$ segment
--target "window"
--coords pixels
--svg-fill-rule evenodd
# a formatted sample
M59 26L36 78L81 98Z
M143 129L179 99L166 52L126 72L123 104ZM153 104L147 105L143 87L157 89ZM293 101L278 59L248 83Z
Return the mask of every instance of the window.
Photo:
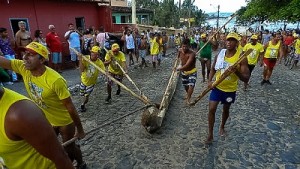
M126 23L126 17L125 16L121 16L121 23Z
M20 21L24 21L26 24L26 30L29 31L30 31L29 23L27 18L10 18L9 21L10 19L10 23L13 34L14 37L16 33L19 29L18 22Z
M115 23L116 23L116 16L112 16L112 22Z
M83 30L85 29L85 22L84 17L77 17L76 19L75 17L76 27L79 31L80 29Z

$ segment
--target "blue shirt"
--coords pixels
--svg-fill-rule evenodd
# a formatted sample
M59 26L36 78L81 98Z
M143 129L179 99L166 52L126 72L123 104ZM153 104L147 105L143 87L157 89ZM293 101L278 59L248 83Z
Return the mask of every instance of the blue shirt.
M134 39L132 35L133 34L128 35L130 36L126 35L126 45L127 49L135 49Z
M69 45L69 47L73 48L80 47L80 35L76 32L72 32L69 37L68 41ZM65 38L69 33L70 31L67 31L65 34Z

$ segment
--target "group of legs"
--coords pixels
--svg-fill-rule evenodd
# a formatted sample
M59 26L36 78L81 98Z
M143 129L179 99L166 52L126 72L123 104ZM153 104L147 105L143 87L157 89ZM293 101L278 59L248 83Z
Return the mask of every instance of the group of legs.
M74 144L76 143L74 142L70 144L64 147L64 148L72 162L75 160L77 163L77 169L84 169L86 168L86 164L83 160L82 155L82 153L78 145ZM60 135L63 143L73 138L75 133L75 127L74 123L71 123L71 124L64 126L59 126L53 127L57 135L61 134Z

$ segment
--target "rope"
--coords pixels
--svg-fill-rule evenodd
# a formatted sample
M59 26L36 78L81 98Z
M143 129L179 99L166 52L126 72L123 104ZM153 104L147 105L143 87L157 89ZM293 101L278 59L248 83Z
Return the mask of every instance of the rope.
M120 120L139 111L152 106L154 105L147 105L145 106L144 106L135 110L120 117L105 123L87 132L86 135L87 135L103 127L115 122ZM62 144L63 147L67 146L74 142L79 138L77 137L73 137L73 138L67 141Z

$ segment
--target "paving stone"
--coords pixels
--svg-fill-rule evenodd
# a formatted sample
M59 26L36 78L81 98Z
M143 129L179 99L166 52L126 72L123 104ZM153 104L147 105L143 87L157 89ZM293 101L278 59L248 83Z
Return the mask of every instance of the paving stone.
M224 137L219 137L218 132L220 124L222 111L222 104L217 109L214 130L214 143L208 147L202 143L207 138L207 126L208 102L209 94L200 101L193 107L186 107L184 101L185 92L180 80L161 129L157 133L150 135L141 125L141 117L142 111L138 112L89 134L83 139L79 143L83 152L83 158L88 164L88 169L116 168L141 169L147 168L178 169L186 168L197 169L252 168L257 169L300 168L300 143L300 106L299 102L300 98L299 86L300 82L300 68L296 68L292 71L281 64L275 66L271 79L272 85L260 86L261 76L263 68L256 66L252 74L249 91L243 91L243 84L239 82L238 96L235 103L230 107L230 116L225 128L228 134ZM104 79L99 79L91 96L87 107L88 111L80 114L84 129L88 131L105 123L121 116L142 106L142 103L122 89L120 97L114 95L117 86L113 86L112 104L103 104L106 96L106 85ZM175 55L163 58L161 68L155 69L150 67L142 69L129 67L129 75L143 91L147 97L155 102L159 103L167 85ZM72 98L75 105L80 105L82 99L79 95L78 86L80 79L78 70L68 70L62 74L67 80L72 91ZM198 96L206 87L208 83L202 83L199 69L197 81L193 97ZM19 83L9 87L21 93L25 91L23 83ZM123 83L134 90L129 81L124 78ZM200 63L197 61L197 68L200 69Z

